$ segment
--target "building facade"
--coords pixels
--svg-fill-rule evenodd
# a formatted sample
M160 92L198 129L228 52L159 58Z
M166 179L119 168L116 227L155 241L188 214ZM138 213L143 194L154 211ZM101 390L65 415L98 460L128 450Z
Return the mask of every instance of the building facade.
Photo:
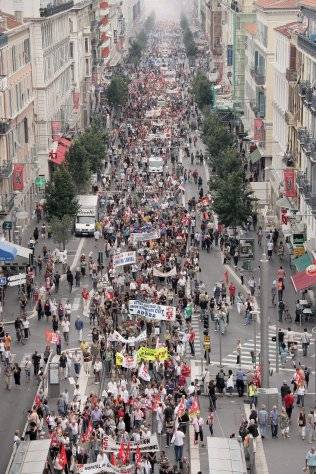
M34 182L37 172L36 154L34 128L34 103L35 97L32 82L31 51L30 46L30 30L28 24L24 24L12 15L1 12L0 17L0 139L0 219L12 221L18 225L22 224L19 220L27 220L31 215L35 189Z

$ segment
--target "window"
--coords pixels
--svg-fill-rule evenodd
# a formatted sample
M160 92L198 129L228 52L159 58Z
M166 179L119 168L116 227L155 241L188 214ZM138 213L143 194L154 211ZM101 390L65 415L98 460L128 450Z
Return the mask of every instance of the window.
M86 59L85 62L86 76L90 76L90 63L89 59Z
M24 40L23 45L23 51L25 65L26 64L30 62L30 42L29 38L28 38Z
M24 142L27 143L29 142L28 125L28 119L25 117L23 121L24 131Z
M75 58L74 57L74 46L73 42L70 42L69 45L69 54L71 59Z
M12 68L12 72L15 72L17 68L16 53L16 49L14 45L11 49L11 56Z
M86 38L84 39L85 43L85 52L88 53L89 53L89 38Z
M75 80L74 65L75 64L71 64L71 79L73 83Z

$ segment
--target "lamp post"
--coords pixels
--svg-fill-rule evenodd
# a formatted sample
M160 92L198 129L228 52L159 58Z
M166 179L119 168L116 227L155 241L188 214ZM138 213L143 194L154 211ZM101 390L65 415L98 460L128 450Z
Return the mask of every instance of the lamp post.
M268 287L268 261L264 252L260 261L260 305L261 315L260 334L261 338L260 342L261 368L262 388L269 388L269 343L268 339L269 335L269 324L267 307L268 297L267 289Z

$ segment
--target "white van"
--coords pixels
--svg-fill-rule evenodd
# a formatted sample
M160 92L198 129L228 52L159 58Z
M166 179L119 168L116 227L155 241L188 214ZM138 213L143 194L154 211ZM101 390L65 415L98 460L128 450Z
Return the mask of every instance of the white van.
M148 172L151 173L163 173L164 164L164 160L162 158L158 157L150 157L148 161Z

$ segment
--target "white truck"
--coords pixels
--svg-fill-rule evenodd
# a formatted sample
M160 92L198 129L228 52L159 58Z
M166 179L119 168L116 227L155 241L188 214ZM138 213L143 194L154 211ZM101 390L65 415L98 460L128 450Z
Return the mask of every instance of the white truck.
M98 218L98 195L80 195L76 198L78 199L79 209L75 219L75 235L77 236L92 235L93 237L96 227L96 222Z

